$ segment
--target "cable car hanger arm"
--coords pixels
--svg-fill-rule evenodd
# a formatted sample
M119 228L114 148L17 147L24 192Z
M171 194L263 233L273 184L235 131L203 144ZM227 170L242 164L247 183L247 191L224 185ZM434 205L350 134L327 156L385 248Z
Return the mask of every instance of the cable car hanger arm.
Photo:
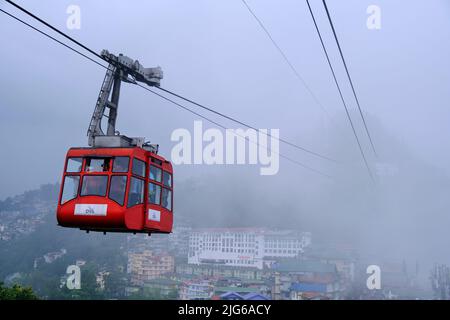
M136 146L143 147L145 143L145 138L137 137L130 138L116 133L115 125L116 123L118 106L120 94L120 87L122 81L135 84L139 82L158 87L163 76L163 73L160 67L152 68L144 68L139 62L121 54L117 56L111 53L106 50L102 50L101 55L102 59L109 63L87 132L88 138L88 144L93 147L121 147ZM108 123L106 135L101 127L103 117L108 118ZM150 146L153 152L157 153L157 146ZM108 115L105 114L106 109L110 109ZM133 77L130 80L129 76Z

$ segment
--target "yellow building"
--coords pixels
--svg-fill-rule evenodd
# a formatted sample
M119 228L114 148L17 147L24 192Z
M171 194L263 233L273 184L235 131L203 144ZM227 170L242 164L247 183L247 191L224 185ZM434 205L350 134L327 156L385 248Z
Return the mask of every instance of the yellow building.
M128 253L128 273L130 273L131 279L131 283L134 285L142 286L146 281L157 278L167 273L173 273L175 269L174 257L169 255L165 253L161 253L155 254L149 250L145 250L137 253Z

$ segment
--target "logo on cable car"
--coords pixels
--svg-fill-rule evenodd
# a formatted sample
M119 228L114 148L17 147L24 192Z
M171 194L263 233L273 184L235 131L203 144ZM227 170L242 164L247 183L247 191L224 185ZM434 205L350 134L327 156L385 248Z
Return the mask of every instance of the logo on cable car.
M75 207L74 214L77 215L98 216L106 216L107 214L107 209L108 205L106 204L76 204Z
M160 222L160 211L152 209L149 209L148 214L148 219L153 221L157 221Z

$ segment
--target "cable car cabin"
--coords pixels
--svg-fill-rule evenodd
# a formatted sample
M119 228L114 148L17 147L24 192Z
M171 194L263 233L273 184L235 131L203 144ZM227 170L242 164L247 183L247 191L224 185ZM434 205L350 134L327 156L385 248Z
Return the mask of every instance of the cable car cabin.
M78 228L89 231L146 233L168 233L172 232L173 216L173 172L171 163L162 157L138 147L127 148L71 148L67 154L57 210L57 218L59 226Z

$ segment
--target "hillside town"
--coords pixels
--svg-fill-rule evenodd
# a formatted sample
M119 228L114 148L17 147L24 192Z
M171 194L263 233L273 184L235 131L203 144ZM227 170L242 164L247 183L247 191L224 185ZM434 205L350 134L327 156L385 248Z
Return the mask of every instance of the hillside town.
M409 272L404 264L392 265L385 271L383 288L375 293L366 287L366 267L359 258L357 253L349 247L326 247L315 244L311 233L288 230L276 230L264 228L213 228L191 229L185 226L175 229L169 237L154 235L152 241L142 238L129 237L128 266L127 271L130 276L130 285L126 288L129 294L143 290L156 290L170 299L174 297L184 300L200 299L243 300L262 300L266 299L283 300L338 299L400 299L424 297L424 292L416 283L416 272Z
M145 297L150 298L191 300L195 299L254 300L272 299L277 300L345 299L432 299L431 289L419 284L417 280L419 269L417 262L411 269L404 261L387 261L380 265L382 272L382 287L371 291L367 286L367 266L373 263L359 253L350 245L328 244L307 231L255 227L203 228L194 228L189 220L179 217L171 234L132 235L125 236L126 244L116 249L124 258L125 264L115 269L112 263L100 264L93 278L98 291L104 290L109 276L116 274L123 284L117 296L125 298ZM40 227L52 220L55 208L52 201L30 201L29 193L27 197L21 196L10 199L6 207L4 202L0 214L3 218L0 228L0 244L11 243L27 235L31 235ZM80 254L73 256L72 249L56 245L53 250L32 258L29 272L38 271L45 267L71 257L72 263L82 268L94 262ZM435 271L436 276L432 283L435 293L443 291L438 279L446 278L442 267ZM5 278L7 283L21 278L20 272L13 272ZM59 288L63 288L68 274L62 273L58 275ZM101 236L107 240L109 235ZM76 230L75 235L83 232Z

